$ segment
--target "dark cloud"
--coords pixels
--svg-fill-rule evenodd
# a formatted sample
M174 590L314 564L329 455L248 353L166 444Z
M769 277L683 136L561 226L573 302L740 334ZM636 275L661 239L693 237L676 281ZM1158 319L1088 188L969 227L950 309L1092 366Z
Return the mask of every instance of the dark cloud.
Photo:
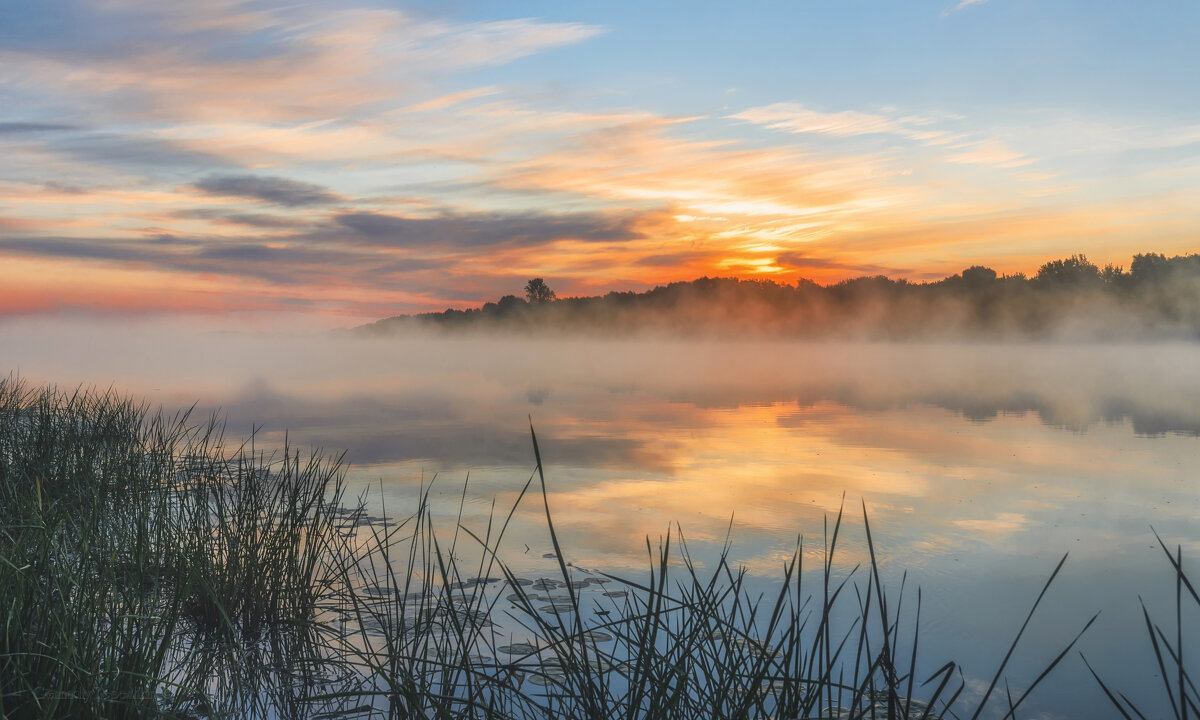
M293 228L305 226L308 222L278 215L263 213L239 213L220 208L196 208L176 211L172 213L173 217L185 219L201 219L226 224L265 228Z
M899 268L870 264L855 264L841 262L827 258L814 257L794 252L786 252L776 256L775 261L777 265L800 269L820 269L843 270L870 275L887 275L891 277L911 274L912 270L905 268Z
M377 265L369 271L370 276L384 277L423 270L440 269L453 264L453 260L426 258L405 258L398 260L390 259ZM470 299L477 299L476 297Z
M121 134L85 132L69 134L44 143L44 148L48 151L86 162L121 167L144 168L166 168L173 169L181 167L202 168L229 167L228 161L215 155L197 151L166 140Z
M158 259L158 263L176 270L258 278L274 284L321 283L332 277L354 277L374 266L375 258L334 249L324 250L300 246L286 246L270 245L248 239L242 242L208 243L191 252Z
M238 277L253 277L277 284L286 284L319 281L333 274L356 274L372 268L376 260L372 256L333 250L320 250L303 247L274 247L249 239L239 242L223 240L218 243L209 238L179 237L166 233L156 233L139 242L108 238L14 237L0 238L0 253L11 253L29 256L107 261L136 264L174 271L223 274Z
M77 129L75 126L51 123L17 122L0 122L0 135L13 134L26 134L51 132Z
M331 204L340 201L338 196L322 186L279 177L247 175L226 175L210 177L194 184L195 188L211 195L243 197L290 207Z
M672 253L670 254L660 254L643 257L637 260L637 264L652 267L675 267L707 256L701 253Z
M86 194L91 190L83 186L69 183L65 183L57 181L48 181L42 183L43 188L49 191L70 194Z
M11 237L0 239L0 251L32 256L120 261L138 261L144 259L144 253L135 248L124 245L118 241L94 238L85 240L56 237Z
M483 213L468 215L446 215L430 218L405 218L380 213L358 212L335 215L334 220L337 225L353 234L349 237L371 244L404 247L436 245L454 247L514 246L519 247L538 246L562 239L574 239L598 242L623 242L643 237L635 228L635 218L582 213L567 215L558 215Z
M238 244L208 247L201 250L196 254L197 257L209 260L232 260L242 262L278 261L293 254L284 248L273 248L265 245L255 244Z

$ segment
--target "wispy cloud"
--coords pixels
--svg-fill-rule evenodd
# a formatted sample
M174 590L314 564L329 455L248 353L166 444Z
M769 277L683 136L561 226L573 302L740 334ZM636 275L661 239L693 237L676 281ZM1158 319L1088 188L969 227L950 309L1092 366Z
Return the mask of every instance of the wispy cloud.
M555 215L536 213L482 213L471 215L451 215L429 218L410 218L371 212L337 214L334 218L340 236L372 244L400 247L476 248L493 246L515 246L531 248L562 240L581 240L591 242L624 242L642 237L635 217L592 214Z
M907 134L908 130L900 122L882 115L848 111L829 113L813 110L794 103L778 103L750 109L727 117L774 129L794 133L807 133L848 136L884 133Z
M209 177L194 184L193 187L207 194L230 197L242 197L290 207L333 204L339 201L339 197L327 189L317 185L278 177L247 175L223 175Z
M902 268L866 263L858 263L827 257L818 257L799 252L785 252L777 255L775 259L776 264L787 267L802 270L810 273L814 270L836 270L850 272L856 275L886 275L893 278L907 276L914 272L909 268Z
M1036 159L1013 150L997 139L977 139L967 132L945 130L934 127L938 122L937 118L915 115L898 116L881 113L865 113L851 110L836 112L821 112L793 103L778 103L754 108L727 117L788 133L850 137L881 134L895 135L915 141L920 145L950 150L946 160L952 163L990 165L1002 168L1011 168L1032 163Z
M943 15L947 16L951 14L962 10L968 7L976 5L981 5L986 3L990 0L961 0L958 4L944 12Z
M66 91L82 111L101 112L109 118L197 120L250 119L270 121L295 121L345 116L377 106L402 106L414 91L462 68L502 65L545 50L581 42L603 31L598 26L522 19L457 24L412 16L396 10L359 8L327 10L305 4L250 11L241 3L199 3L177 13L141 2L108 4L51 17L43 32L6 43L0 35L0 58L11 75L41 87ZM97 27L123 26L120 33L89 32L83 24L90 21ZM79 38L76 46L63 43L69 37Z
M977 142L952 146L959 152L954 152L947 157L948 162L963 164L975 164L990 165L1002 168L1012 168L1032 164L1036 160L1014 150L998 140L985 140Z

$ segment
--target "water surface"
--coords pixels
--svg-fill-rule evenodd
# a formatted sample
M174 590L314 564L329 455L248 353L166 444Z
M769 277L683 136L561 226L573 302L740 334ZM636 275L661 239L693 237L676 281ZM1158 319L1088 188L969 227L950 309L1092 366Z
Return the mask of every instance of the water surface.
M633 575L648 571L647 537L655 548L665 533L683 534L694 557L705 564L732 538L732 557L767 588L802 534L808 567L819 566L825 524L844 507L846 528L837 554L843 571L867 559L862 527L865 504L886 581L923 588L922 648L931 672L949 658L962 662L971 692L981 692L1046 577L1064 553L1071 554L1013 663L1014 692L1056 654L1095 611L1103 614L1080 646L1089 659L1136 699L1153 697L1157 686L1137 596L1165 623L1173 610L1174 579L1151 528L1190 558L1200 553L1200 348L1193 345L915 345L608 341L414 337L383 339L217 333L155 323L8 324L0 326L0 365L31 382L110 387L172 410L193 406L196 420L219 408L232 441L253 434L256 449L291 444L345 453L353 486L391 514L406 515L429 486L441 523L451 529L461 511L464 525L482 531L492 513L505 515L534 469L530 421L543 451L552 515L569 560L580 566ZM1111 714L1077 657L1071 657L1031 710L1049 717L1103 717ZM501 550L518 573L553 569L540 495L523 500Z

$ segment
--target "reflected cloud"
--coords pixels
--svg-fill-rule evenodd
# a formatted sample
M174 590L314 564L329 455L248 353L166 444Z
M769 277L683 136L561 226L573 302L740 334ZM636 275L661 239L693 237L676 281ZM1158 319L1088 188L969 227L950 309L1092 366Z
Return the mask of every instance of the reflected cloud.
M994 539L1001 539L1023 530L1032 524L1025 515L1018 513L998 513L991 519L959 520L952 521L954 525L974 532L989 536Z
M1108 346L921 346L865 344L670 342L657 343L429 338L416 335L380 340L195 335L178 331L112 331L102 325L73 327L68 333L3 326L2 361L10 367L36 368L44 379L117 385L175 405L221 408L234 430L260 426L265 438L289 431L293 440L345 451L350 462L365 468L414 466L454 473L473 468L532 468L527 423L531 415L566 518L573 512L623 523L622 515L602 512L626 502L647 508L638 523L646 528L692 517L696 532L715 537L733 509L747 532L777 533L799 518L815 519L840 507L843 492L868 499L888 523L919 517L927 532L960 538L1031 527L1073 502L1081 484L1110 487L1138 475L1186 515L1190 498L1170 454L1147 456L1141 446L1193 453L1200 426L1200 351L1190 345ZM85 367L61 349L80 342L91 348Z

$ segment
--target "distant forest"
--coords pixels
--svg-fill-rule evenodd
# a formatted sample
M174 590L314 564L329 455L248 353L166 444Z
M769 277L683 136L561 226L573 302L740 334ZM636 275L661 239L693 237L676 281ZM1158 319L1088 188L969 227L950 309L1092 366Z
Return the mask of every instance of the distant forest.
M1081 255L1044 263L1034 276L1000 275L988 267L974 266L936 282L916 283L879 276L854 278L826 286L804 279L790 286L767 280L705 277L688 282L676 282L644 292L611 292L603 296L559 298L540 277L526 283L525 298L510 294L479 308L392 317L355 329L361 333L384 334L416 329L469 330L532 333L569 333L609 335L793 337L824 339L896 340L945 338L1102 340L1115 339L1200 339L1200 254L1170 257L1150 252L1134 256L1128 270L1110 265L1100 268Z

